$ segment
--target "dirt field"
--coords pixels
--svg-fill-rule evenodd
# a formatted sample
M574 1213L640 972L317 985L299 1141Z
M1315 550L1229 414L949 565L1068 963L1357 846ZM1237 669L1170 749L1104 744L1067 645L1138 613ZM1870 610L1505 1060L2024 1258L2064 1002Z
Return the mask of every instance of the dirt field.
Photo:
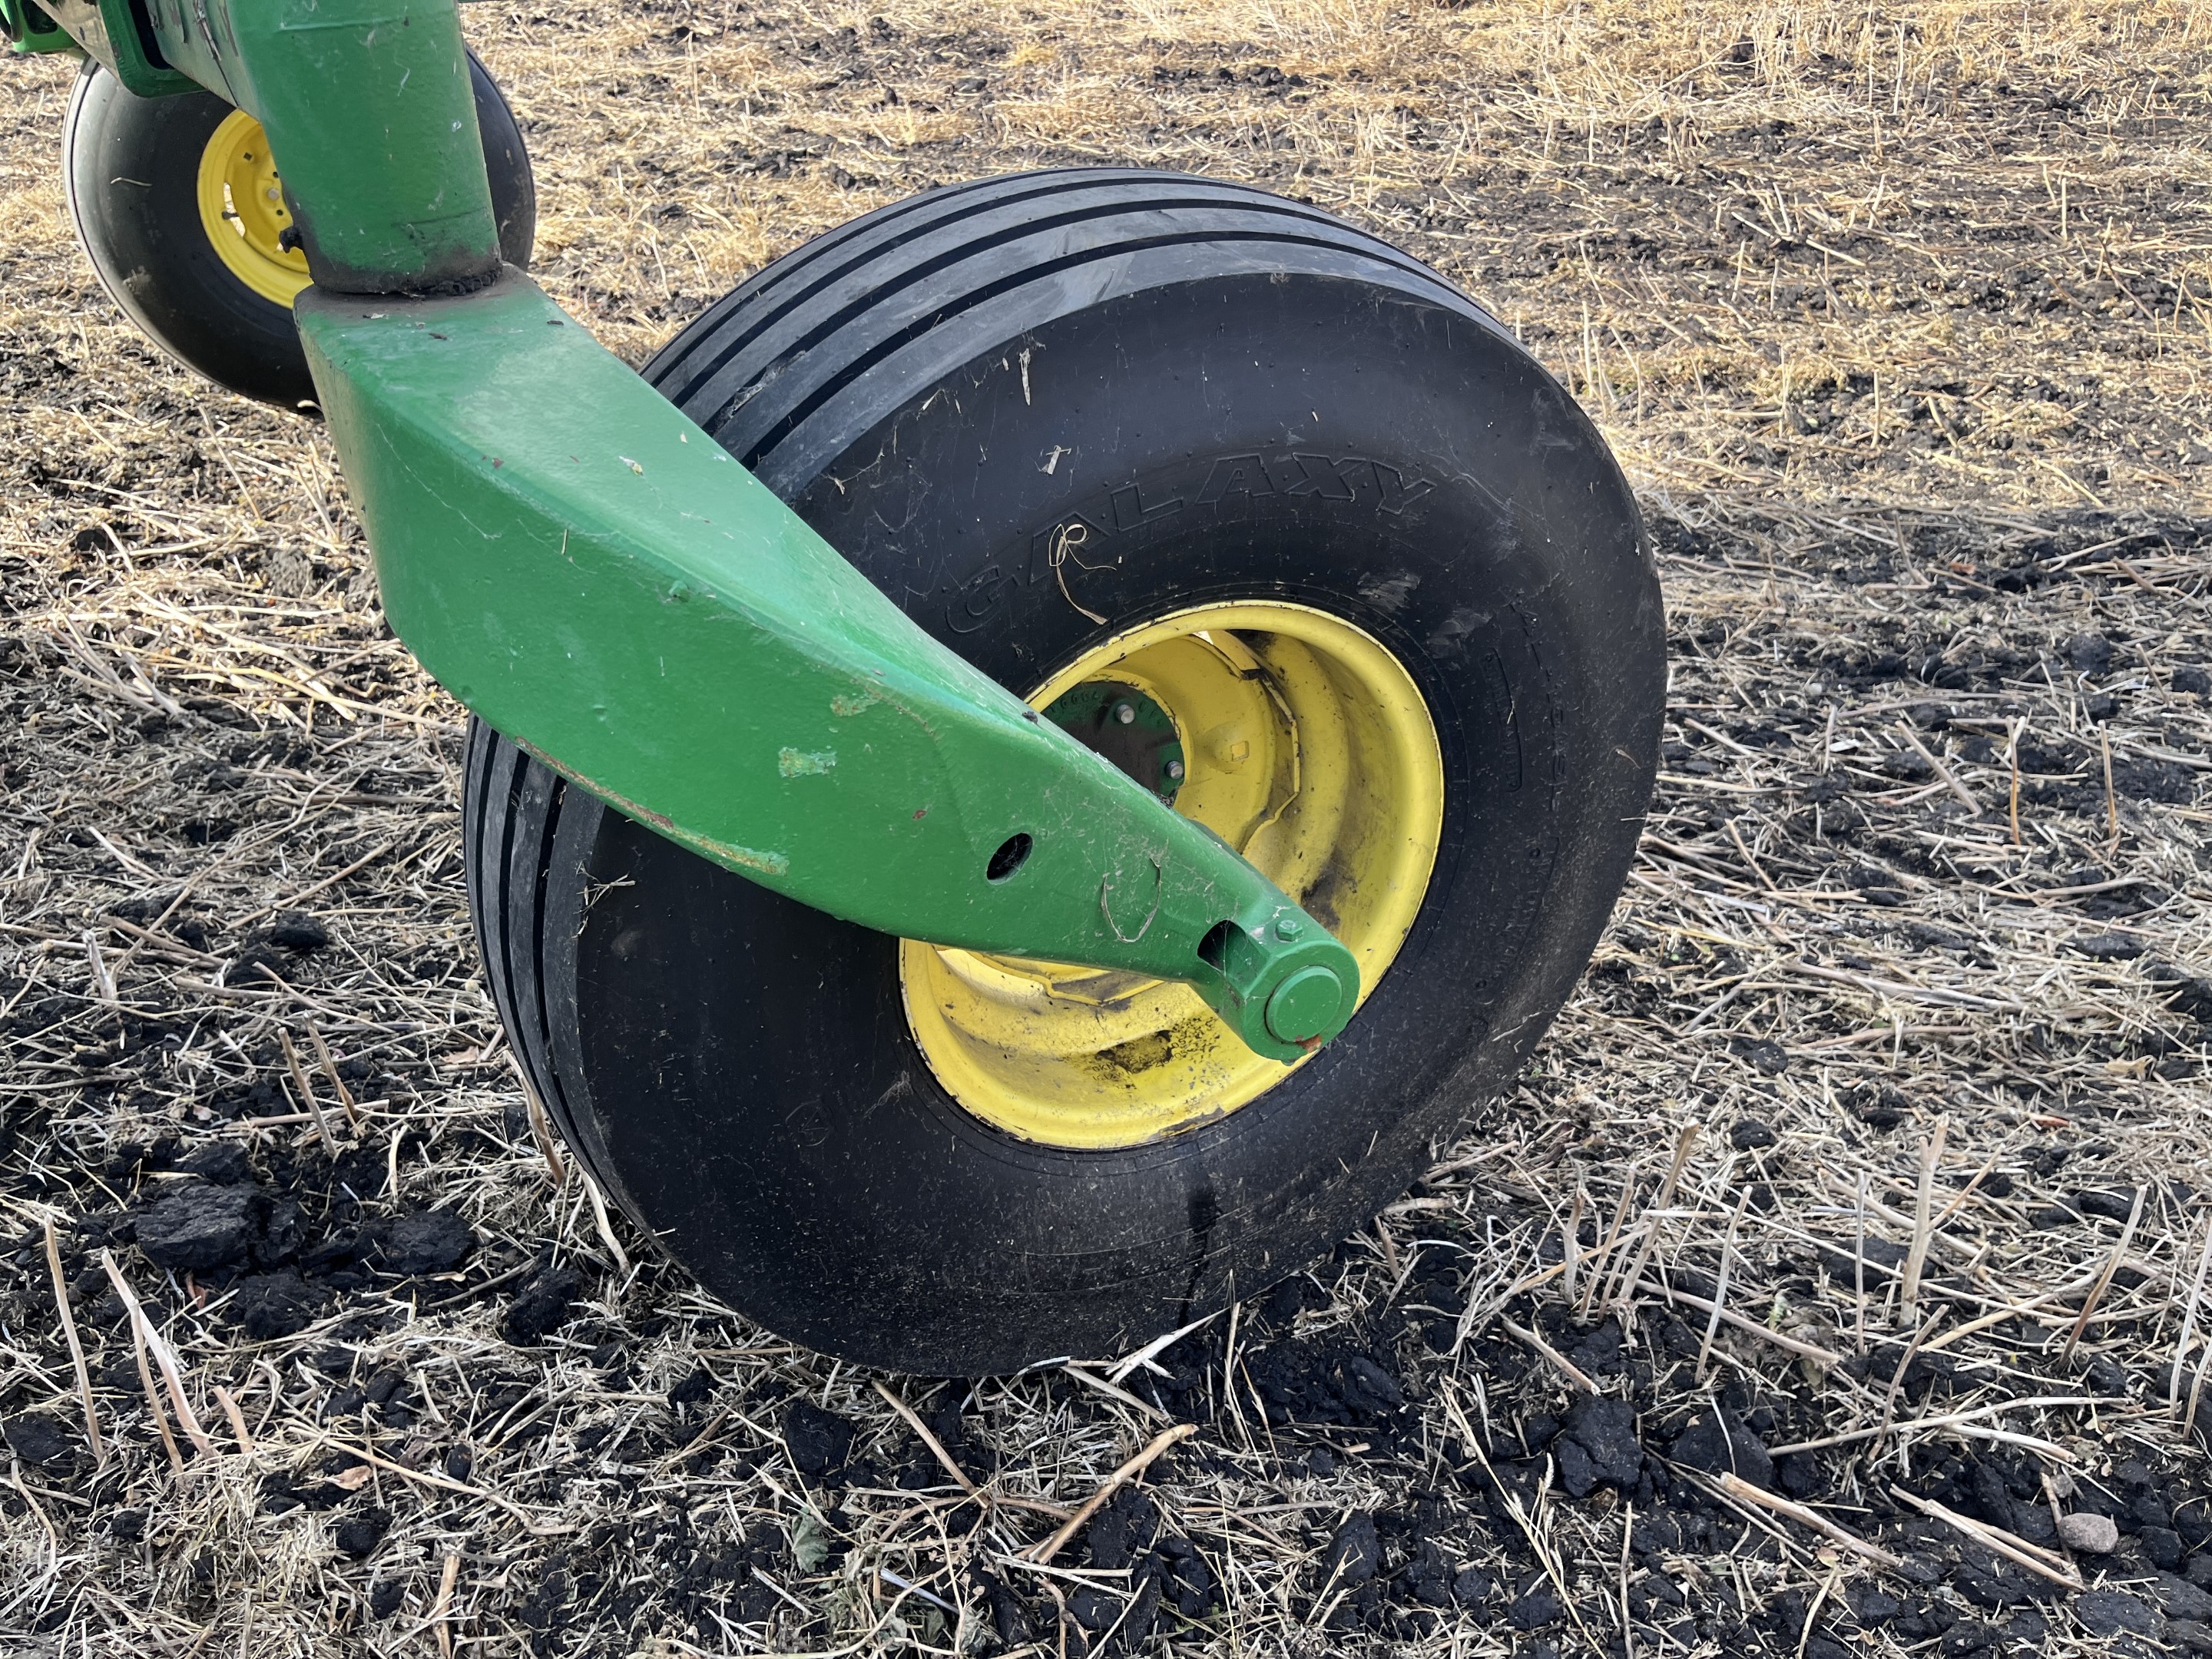
M1675 674L1663 776L1641 860L1590 974L1510 1099L1483 1103L1417 1189L1314 1271L1164 1347L965 1385L856 1374L730 1316L592 1196L531 1121L472 958L455 810L462 714L381 631L366 552L317 429L205 390L124 325L70 244L55 159L69 65L11 62L0 137L0 1652L27 1656L966 1652L1739 1656L2212 1652L2212 9L2201 0L1863 7L1133 0L1117 6L592 4L468 9L466 24L525 120L542 191L538 272L561 301L637 362L746 271L854 213L936 182L1049 163L1140 161L1252 180L1341 211L1427 258L1505 317L1601 421L1643 492L1668 583ZM1016 1559L1171 1423L1197 1428L1042 1567Z

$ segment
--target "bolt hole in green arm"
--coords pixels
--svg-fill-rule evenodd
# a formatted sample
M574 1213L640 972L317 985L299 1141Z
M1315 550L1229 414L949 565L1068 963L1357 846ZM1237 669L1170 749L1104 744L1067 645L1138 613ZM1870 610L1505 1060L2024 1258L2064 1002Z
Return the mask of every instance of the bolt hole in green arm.
M501 267L454 0L57 0L56 21L102 61L134 41L151 70L210 88L258 118L268 133L315 280L295 310L324 412L374 553L387 617L428 670L479 715L617 809L730 869L845 920L911 939L1189 982L1255 1052L1287 1063L1334 1036L1351 1018L1359 981L1352 954L1241 857L1144 785L929 638L769 491L517 271Z

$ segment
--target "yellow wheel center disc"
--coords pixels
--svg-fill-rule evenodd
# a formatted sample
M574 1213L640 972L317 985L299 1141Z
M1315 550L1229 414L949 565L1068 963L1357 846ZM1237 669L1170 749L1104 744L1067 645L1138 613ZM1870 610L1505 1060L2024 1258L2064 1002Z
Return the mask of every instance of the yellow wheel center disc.
M1052 678L1030 699L1040 709L1091 682L1133 689L1172 719L1183 767L1174 808L1212 830L1336 934L1358 959L1363 1002L1379 982L1420 910L1442 831L1443 760L1431 719L1411 678L1388 649L1354 625L1304 606L1269 603L1196 608L1115 637ZM1194 1127L1249 1103L1297 1068L1252 1054L1188 986L1130 975L901 942L903 1001L915 1036L936 1078L969 1112L1024 1139L1071 1149L1129 1146Z
M257 295L288 308L311 281L305 253L283 245L283 234L293 224L263 130L254 117L235 110L216 127L203 153L198 174L198 201L201 222L210 241L226 266Z

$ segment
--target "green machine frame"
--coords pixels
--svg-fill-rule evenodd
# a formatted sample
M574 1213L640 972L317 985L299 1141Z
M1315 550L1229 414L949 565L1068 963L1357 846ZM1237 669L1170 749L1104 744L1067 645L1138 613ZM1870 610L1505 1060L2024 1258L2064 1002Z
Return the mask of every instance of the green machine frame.
M502 269L455 0L0 0L16 50L84 50L147 97L204 87L262 121L314 280L295 308L319 400L370 541L390 621L428 671L480 716L611 805L728 868L825 912L883 932L936 944L1189 982L1256 1053L1291 1061L1340 1032L1352 1013L1359 981L1352 953L1233 850L927 636L776 497L514 269Z

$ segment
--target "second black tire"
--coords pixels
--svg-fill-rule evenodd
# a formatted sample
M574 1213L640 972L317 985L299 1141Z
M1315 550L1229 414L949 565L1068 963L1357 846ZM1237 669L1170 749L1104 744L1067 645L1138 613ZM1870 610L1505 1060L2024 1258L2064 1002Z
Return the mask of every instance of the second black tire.
M72 90L64 125L63 151L66 194L77 236L108 295L162 349L187 367L233 392L289 409L312 403L315 393L290 309L243 282L213 246L200 209L200 173L210 143L234 111L226 101L204 91L144 99L127 90L111 71L89 60ZM520 128L491 76L471 53L471 85L505 262L526 269L532 253L537 216L534 182Z
M465 825L474 919L500 1014L568 1143L627 1211L720 1295L778 1332L865 1364L944 1375L1004 1370L1058 1354L1110 1354L1295 1272L1399 1194L1467 1115L1510 1080L1577 979L1624 878L1653 778L1664 696L1659 589L1631 493L1589 421L1502 325L1418 262L1323 212L1242 186L1166 173L1095 170L1019 175L935 192L874 213L778 260L691 325L649 366L648 377L943 642L1023 696L1117 632L1195 607L1261 600L1335 617L1388 648L1419 687L1442 751L1443 830L1428 886L1404 945L1344 1035L1249 1103L1146 1143L1092 1151L1019 1139L963 1107L932 1069L902 1002L898 943L779 897L617 815L481 726L469 745Z

